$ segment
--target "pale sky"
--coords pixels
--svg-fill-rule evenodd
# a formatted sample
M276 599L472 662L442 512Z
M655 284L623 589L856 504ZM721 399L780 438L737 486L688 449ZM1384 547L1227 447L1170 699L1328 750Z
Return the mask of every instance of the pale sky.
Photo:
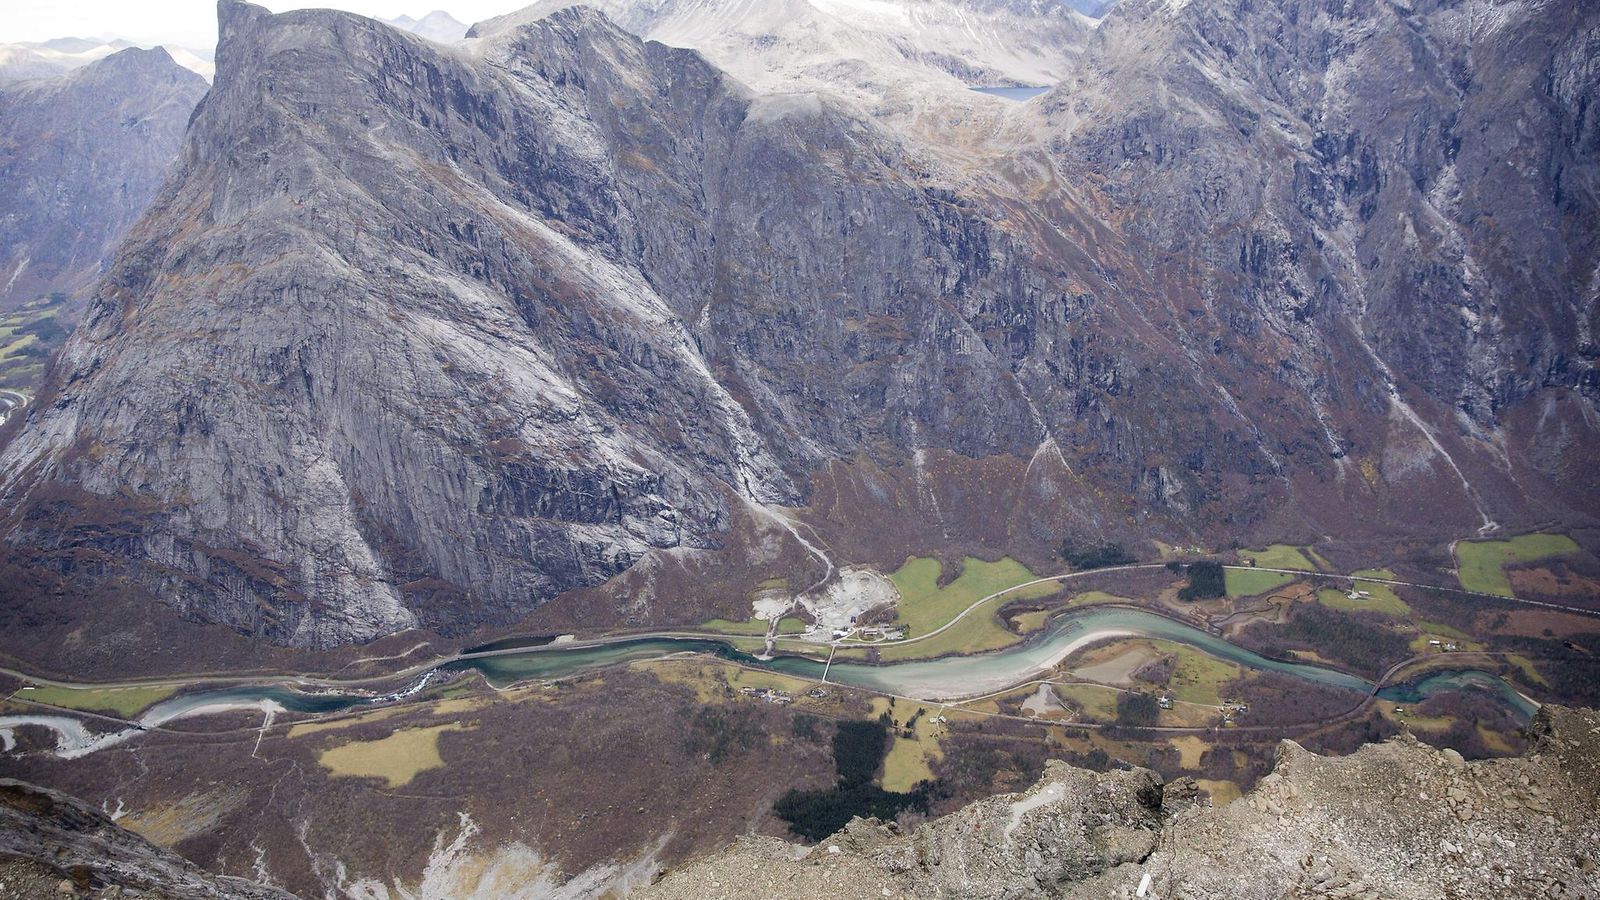
M193 47L208 47L215 43L215 0L0 0L0 43L43 40L69 36L84 37L117 36L143 43L170 43ZM301 8L330 7L388 19L405 13L418 18L434 9L443 9L466 25L532 4L533 0L324 0L320 2L300 2L296 0L255 0L275 12Z

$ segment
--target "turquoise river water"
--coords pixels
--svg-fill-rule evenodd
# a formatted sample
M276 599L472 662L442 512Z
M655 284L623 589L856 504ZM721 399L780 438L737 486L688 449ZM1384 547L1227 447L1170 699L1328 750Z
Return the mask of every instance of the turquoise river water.
M856 662L825 662L789 654L759 660L717 639L652 637L596 642L517 647L514 643L454 660L424 674L404 690L381 696L336 690L306 692L284 684L245 685L181 695L155 705L140 716L138 727L97 735L72 718L55 715L0 716L0 736L9 740L13 728L31 723L56 730L62 755L82 755L125 740L143 730L179 719L231 709L328 713L359 706L389 703L417 693L443 673L477 671L497 686L528 679L548 679L608 666L688 652L710 653L801 678L831 682L923 700L953 700L993 694L1042 676L1072 654L1094 642L1121 637L1156 638L1180 643L1255 670L1275 672L1311 683L1371 694L1375 684L1357 676L1322 666L1267 658L1202 630L1140 610L1114 607L1083 610L1058 617L1047 631L1015 646L979 654L873 665ZM1525 722L1538 706L1496 675L1476 670L1436 671L1413 681L1384 687L1377 696L1395 703L1415 703L1438 691L1474 688L1493 693Z

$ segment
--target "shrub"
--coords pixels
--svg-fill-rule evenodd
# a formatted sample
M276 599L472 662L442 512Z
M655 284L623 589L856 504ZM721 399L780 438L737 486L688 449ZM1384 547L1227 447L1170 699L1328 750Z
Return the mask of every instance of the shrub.
M1176 658L1170 654L1165 654L1157 659L1148 662L1141 666L1132 673L1132 677L1136 680L1159 686L1164 686L1169 682L1174 672L1176 664Z
M1248 705L1248 710L1239 716L1241 724L1283 726L1328 720L1349 712L1363 702L1366 695L1362 692L1318 684L1276 672L1262 671L1227 687L1225 696L1235 696Z
M867 784L847 788L842 786L826 790L790 790L774 803L774 814L789 823L791 832L810 840L821 840L836 832L857 816L892 821L904 810L925 807L925 786L909 793L889 792L875 785Z
M887 751L888 732L883 722L854 721L841 723L838 727L833 739L834 763L841 787L862 785L871 783Z
M1243 643L1265 656L1284 658L1289 649L1312 650L1324 657L1346 663L1351 669L1370 676L1379 675L1389 665L1412 655L1407 637L1391 629L1371 613L1351 614L1332 609L1317 603L1297 604L1288 622L1280 627L1260 623L1253 625L1242 635Z
M1200 561L1188 565L1186 569L1189 583L1178 593L1179 600L1192 601L1222 597L1226 594L1225 573L1222 564L1212 561Z
M925 782L910 792L890 792L872 783L887 751L888 731L883 721L841 722L833 737L834 762L838 781L833 788L822 790L789 790L774 804L773 813L788 823L792 833L811 840L820 840L836 832L856 816L893 820L903 811L927 808L932 785Z
M809 741L816 741L819 737L818 727L820 720L815 716L803 713L793 716L791 723L791 729L794 737Z
M1117 700L1117 724L1135 727L1150 726L1156 724L1160 711L1157 699L1152 695L1140 693L1121 693Z
M71 334L70 328L65 327L52 316L47 316L23 325L14 332L19 335L35 335L41 343L58 342L63 340Z
M765 739L763 727L743 710L732 710L720 707L700 707L688 718L691 726L685 736L685 749L691 753L704 756L713 766L719 765L737 751L746 750Z
M1110 543L1088 546L1080 546L1068 540L1061 548L1061 555L1074 569L1084 570L1136 563L1136 559L1119 544Z

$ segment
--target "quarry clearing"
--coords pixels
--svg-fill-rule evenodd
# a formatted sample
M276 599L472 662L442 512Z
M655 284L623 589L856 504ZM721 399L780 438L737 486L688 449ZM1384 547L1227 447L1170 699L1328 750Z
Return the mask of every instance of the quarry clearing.
M830 640L836 631L848 631L862 615L873 609L897 604L901 597L895 582L873 569L866 567L850 567L840 571L838 579L830 582L819 591L801 595L794 600L811 615L815 625L812 633L818 641Z

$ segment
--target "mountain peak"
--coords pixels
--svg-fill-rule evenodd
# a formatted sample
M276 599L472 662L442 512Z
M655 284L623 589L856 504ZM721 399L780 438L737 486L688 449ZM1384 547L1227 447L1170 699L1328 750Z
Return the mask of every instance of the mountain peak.
M401 30L441 43L451 43L462 39L468 34L468 28L445 10L436 9L418 18L407 15L402 15L382 21Z
M274 14L265 7L243 0L218 0L217 9L219 28L219 40L224 41L237 33L240 29L248 27L265 18L270 18Z
M829 87L933 71L893 35L943 36L973 0L926 0L923 30L867 32L857 3L835 3L824 43L762 4L695 0L696 19L724 10L739 21L719 51L782 69L756 100L704 57L631 18L645 4L543 5L479 26L481 52L457 53L349 13L313 9L274 15L245 1L223 0L219 83L194 119L172 192L134 233L90 319L61 358L54 405L42 404L1 461L18 498L47 476L121 503L121 485L139 484L152 505L119 508L161 553L110 549L182 611L286 642L322 647L406 628L508 623L559 592L597 585L658 550L711 547L761 504L803 505L812 475L857 458L888 473L943 452L1012 472L1017 509L1068 488L1037 481L1042 460L1094 501L1084 511L1007 524L1044 555L1072 528L1236 539L1246 529L1366 532L1351 510L1376 508L1413 533L1555 509L1543 470L1509 479L1489 451L1457 435L1452 410L1471 403L1486 434L1499 408L1544 391L1515 359L1538 359L1582 388L1571 327L1512 342L1491 317L1518 313L1512 298L1438 273L1488 271L1508 284L1537 268L1504 260L1545 258L1593 271L1580 233L1565 258L1451 221L1548 221L1565 185L1529 180L1524 195L1462 192L1460 213L1438 207L1460 184L1506 183L1477 146L1458 147L1459 109L1484 129L1505 119L1486 99L1460 95L1446 60L1405 76L1416 119L1387 119L1371 93L1389 90L1323 51L1352 40L1372 71L1396 40L1362 27L1378 11L1311 17L1289 42L1277 6L1220 1L1182 16L1218 15L1267 40L1232 64L1153 51L1113 24L1072 64L1085 101L1021 112L1007 144L972 142L988 156L925 153ZM1552 43L1543 72L1502 65L1522 97L1592 94L1577 46ZM68 539L103 540L59 515L46 530L10 532L52 554ZM974 170L1004 153L1053 165L1072 192L1022 166L981 183ZM1431 270L1404 265L1392 253L1430 227ZM944 522L871 553L901 559L932 533L959 551ZM1507 456L1526 459L1537 424L1506 417ZM169 350L168 340L201 329L218 343L203 359ZM1440 498L1434 518L1412 523L1401 514L1422 491ZM1519 293L1556 318L1561 297L1533 282ZM1504 135L1505 148L1566 133L1552 126ZM67 428L98 445L95 454L65 454ZM1567 147L1534 143L1535 157L1565 162ZM275 417L261 418L259 388L280 399ZM1166 14L1142 0L1116 16ZM1482 348L1493 369L1452 357ZM1210 36L1223 60L1241 40ZM1293 154L1292 180L1267 161ZM1317 99L1320 121L1288 102ZM192 567L171 587L172 557ZM1385 303L1384 332L1365 329ZM1398 306L1426 293L1427 310Z
M68 73L66 79L85 85L97 85L104 89L110 89L119 82L135 81L147 84L159 82L185 84L203 92L208 80L203 75L177 61L167 48L158 46L149 49L133 47L117 51Z
M246 0L218 0L217 8L218 24L218 42L215 55L218 77L228 68L237 64L232 51L234 46L259 23L271 18L273 14L270 10Z
M79 71L84 73L102 71L117 72L146 71L167 67L182 69L164 47L159 46L147 49L132 47L120 50L84 67Z
M109 261L117 243L156 192L179 146L192 109L208 89L203 77L177 63L167 49L124 48L57 75L0 88L0 133L7 136L4 167L9 185L50 185L50 190L0 190L0 273L0 313L48 295L61 294L74 309Z
M567 28L585 28L599 25L609 29L616 29L618 26L598 8L585 4L575 4L554 11L540 20L553 26Z

